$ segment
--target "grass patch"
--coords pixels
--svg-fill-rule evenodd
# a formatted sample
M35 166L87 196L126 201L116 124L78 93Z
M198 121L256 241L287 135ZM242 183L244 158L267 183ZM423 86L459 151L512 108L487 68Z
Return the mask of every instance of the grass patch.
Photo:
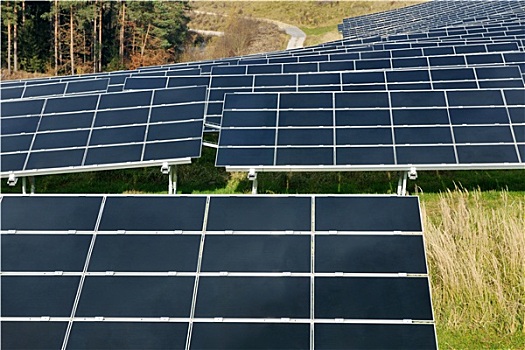
M330 32L335 31L337 31L337 26L329 25L331 26L317 27L300 27L301 30L308 36L316 36L323 35Z
M496 191L483 192L479 191L456 190L434 195L421 195L428 263L431 280L435 318L438 328L438 337L442 348L460 349L499 348L524 349L525 343L525 194L520 192Z

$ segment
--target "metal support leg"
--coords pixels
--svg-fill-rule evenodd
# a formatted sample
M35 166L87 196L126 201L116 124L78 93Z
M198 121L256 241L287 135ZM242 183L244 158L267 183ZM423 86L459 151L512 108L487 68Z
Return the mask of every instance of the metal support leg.
M35 194L36 187L35 182L35 178L36 177L33 176L29 177L30 187L30 192L31 194Z
M176 166L171 166L169 170L169 174L168 179L169 177L169 182L168 193L171 194L176 194L177 192L177 177Z
M252 194L257 194L257 189L258 183L257 178L257 174L256 170L252 168L252 169L249 170L248 176L248 180L252 181Z
M22 194L27 194L26 187L26 177L23 177L22 180Z
M405 196L406 194L406 190L408 175L408 171L403 171L405 172L401 172L399 177L397 190L397 194L401 196Z

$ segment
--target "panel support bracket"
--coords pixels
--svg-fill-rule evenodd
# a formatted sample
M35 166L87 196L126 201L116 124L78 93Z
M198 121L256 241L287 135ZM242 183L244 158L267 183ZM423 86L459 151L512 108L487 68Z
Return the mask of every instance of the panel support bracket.
M406 190L407 186L407 182L409 179L412 180L416 180L417 178L417 172L415 167L411 167L409 171L405 171L401 172L399 177L397 189L397 194L401 196L403 196L407 195L407 191Z
M16 186L18 179L15 175L14 173L10 173L8 179L7 184L12 187Z
M248 176L248 180L252 181L252 194L257 194L258 181L257 178L257 171L256 173L255 169L251 168L249 171Z

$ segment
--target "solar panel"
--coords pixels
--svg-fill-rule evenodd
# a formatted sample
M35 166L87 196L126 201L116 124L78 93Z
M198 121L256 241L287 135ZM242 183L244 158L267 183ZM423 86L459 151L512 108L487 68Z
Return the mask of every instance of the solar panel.
M333 196L311 195L287 196L142 196L4 195L1 199L2 231L2 346L8 348L70 347L75 348L261 348L328 348L340 346L352 348L397 346L404 349L437 348L418 199L406 196ZM368 338L352 339L349 334L375 334ZM18 335L23 331L29 332L24 338Z
M200 156L206 87L194 87L75 96L2 102L2 178L12 173L19 176L135 167L159 165L165 162L180 163Z
M126 87L156 84L158 80L163 79L157 86L166 86L188 84L193 85L207 81L209 93L207 97L206 124L211 125L219 125L223 111L224 97L225 93L244 92L327 91L362 91L371 90L376 91L448 89L516 88L524 87L522 72L518 66L491 65L484 67L459 67L455 68L435 67L398 70L349 71L322 73L253 74L247 75L214 75L210 77L134 78L127 78Z
M47 83L31 85L27 85L24 87L1 87L0 92L3 101L11 99L40 97L64 95L69 94L88 93L107 92L109 83L109 79L99 79L87 80L81 79L83 80L74 81Z
M521 89L495 89L489 90L403 91L288 93L277 93L227 94L216 162L216 166L226 166L229 170L240 169L246 170L251 169L275 171L292 170L302 171L359 170L406 170L413 166L419 169L493 169L510 168L523 169L521 136L514 136L522 131L522 123L514 121L512 114L525 107L525 91ZM253 111L267 111L263 118ZM307 121L300 120L302 112L306 112ZM317 114L320 122L316 123Z

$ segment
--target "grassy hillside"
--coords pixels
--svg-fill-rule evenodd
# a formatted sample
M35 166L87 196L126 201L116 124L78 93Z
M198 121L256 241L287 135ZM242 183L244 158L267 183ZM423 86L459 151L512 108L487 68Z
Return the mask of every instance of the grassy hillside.
M243 15L277 20L297 26L307 34L305 45L313 45L324 42L340 39L340 35L337 30L337 24L341 23L344 17L356 16L399 8L423 2L424 1L388 1L382 0L366 1L253 1L190 1L193 8L198 10L226 14L234 13Z

